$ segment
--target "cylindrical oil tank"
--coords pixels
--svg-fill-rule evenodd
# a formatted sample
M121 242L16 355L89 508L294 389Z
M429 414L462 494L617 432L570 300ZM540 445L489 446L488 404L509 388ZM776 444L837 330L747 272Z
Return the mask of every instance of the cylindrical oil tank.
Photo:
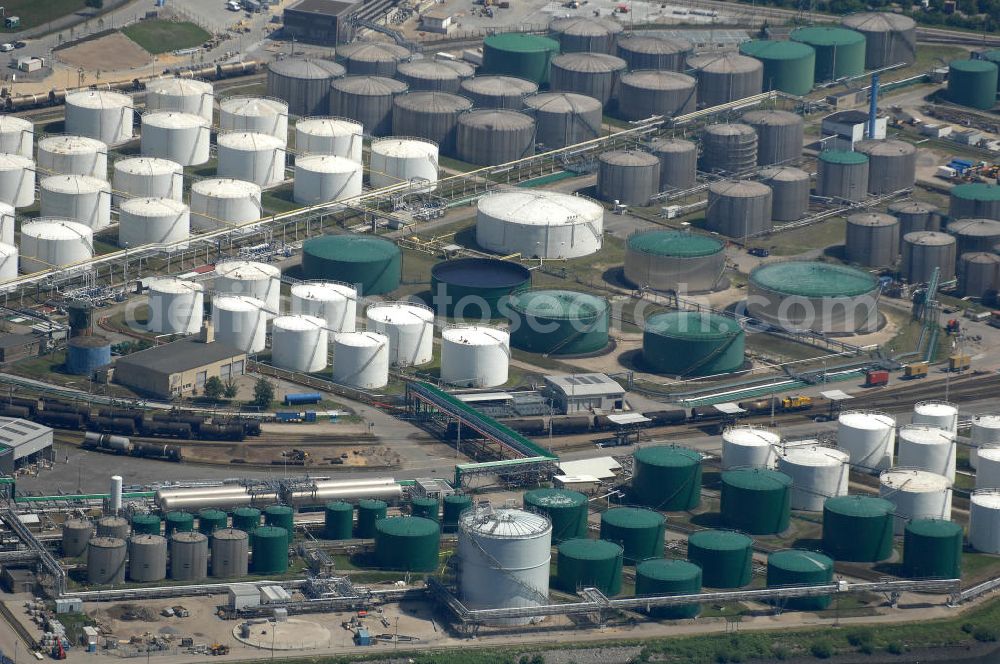
M597 193L600 198L607 201L616 201L624 205L642 207L650 205L652 197L659 192L660 174L660 163L657 157L647 152L639 150L617 150L600 154L598 158L599 166L597 184Z
M700 170L711 173L740 174L753 170L757 164L758 137L753 128L748 125L736 123L732 124L713 124L706 127L701 136L702 150L699 162Z
M680 377L713 376L742 369L745 359L745 333L737 320L719 314L688 311L675 311L655 314L646 319L643 329L642 362L651 371Z
M43 217L60 218L78 222L94 230L100 230L110 225L111 203L111 185L105 180L89 176L73 175L53 175L42 179L39 184L41 206L39 214Z
M620 544L599 539L595 540L582 537L563 541L557 548L557 568L556 585L564 592L574 594L587 587L595 587L607 596L613 596L621 592L621 585L624 548Z
M133 535L159 535L161 531L161 519L158 515L150 513L137 513L132 517L131 522L132 531Z
M194 530L194 516L188 512L176 511L170 511L165 516L165 535L169 537L175 532L190 532Z
M959 579L961 575L961 566L963 547L963 530L961 526L947 519L926 518L913 520L905 526L902 568L903 576L914 578L930 578Z
M847 452L833 448L818 446L788 447L778 456L778 470L793 479L790 502L791 510L822 511L825 500L831 497L848 495L849 457Z
M264 188L280 183L285 179L286 153L285 142L270 135L246 132L232 132L218 135L218 176L252 182Z
M428 572L436 570L440 544L440 528L437 521L419 517L390 517L378 520L375 525L375 555L376 563L380 569L395 570L414 572ZM498 588L492 587L489 592L497 592Z
M28 273L66 266L89 260L93 255L93 230L87 226L77 222L58 219L42 219L22 224L19 249L21 272Z
M210 122L213 120L214 96L214 91L212 83L193 79L174 77L166 77L146 82L146 111L184 113L197 115Z
M191 187L190 201L191 221L192 227L199 230L215 230L221 228L235 226L260 219L263 213L261 205L261 189L259 185L249 182L226 178L212 178L194 182Z
M662 291L695 292L710 291L716 287L725 268L724 243L707 235L669 230L650 230L633 233L627 240L624 264L624 278L637 287Z
M650 559L637 564L635 570L635 592L636 596L653 595L671 595L700 594L702 586L702 570L700 566L689 561L670 559ZM690 604L665 607L656 607L649 609L650 613L658 618L674 620L695 618L700 612L700 604Z
M267 305L259 299L247 296L228 295L214 297L212 303L212 318L216 339L229 344L246 353L262 352L266 348L265 332L268 318Z
M298 155L296 166L307 155L328 155L342 157L358 163L362 163L363 140L364 127L359 121L339 117L314 117L301 119L295 123L295 148Z
M0 282L10 281L16 279L18 275L19 259L19 255L17 246L5 243L0 243Z
M402 302L383 302L369 306L366 311L366 317L374 332L386 335L389 341L389 357L391 365L401 367L422 365L431 361L433 352L434 318L433 310L428 307L414 303Z
M1000 488L1000 448L991 447L988 447L977 450L977 459L976 488Z
M251 535L251 546L252 550L251 571L256 574L284 574L288 568L288 555L289 537L288 532L285 528L265 525L257 527Z
M685 114L694 111L696 106L696 80L691 76L673 71L647 70L640 70L621 75L619 85L619 115L626 120L641 120L654 116L672 116Z
M209 121L198 115L173 112L158 112L142 115L141 152L143 156L160 158L173 161L184 166L202 165L210 159L210 143L211 125Z
M770 187L758 181L713 181L708 188L708 206L706 212L706 227L711 230L733 238L748 238L770 230L772 226L773 195Z
M789 525L792 478L784 473L763 468L727 470L722 473L721 510L723 523L728 527L753 534L776 534L786 531Z
M769 553L767 560L767 587L827 585L833 583L834 563L831 558L819 552L797 549L788 549ZM829 606L832 598L828 595L812 597L789 598L781 601L785 609L805 611L817 611L825 609Z
M201 532L175 532L170 537L170 579L177 581L199 581L205 579L208 573L208 537Z
M483 43L483 63L480 69L483 74L516 76L542 85L549 81L550 64L554 56L558 55L561 47L558 41L542 36L511 32L487 36Z
M552 539L556 542L577 538L586 537L588 528L588 498L583 494L572 490L540 488L523 493L523 507L527 510L542 513L552 522Z
M601 53L610 54L614 52L616 39L623 31L623 26L615 20L597 17L577 16L571 16L562 18L554 18L549 25L549 30L552 36L559 41L563 53Z
M994 554L1000 553L1000 489L979 489L972 492L970 500L970 519L968 537L970 546L975 550L985 553Z
M698 83L698 102L700 107L712 107L762 93L763 77L763 65L759 60L735 53L711 53L687 57L687 65L694 70Z
M585 197L550 191L517 189L488 194L477 201L476 243L486 250L501 254L519 254L526 258L575 258L592 254L600 250L603 243L604 207Z
M702 585L711 588L740 588L749 584L752 577L752 551L753 539L742 533L725 530L703 530L691 534L688 539L688 559L702 568Z
M216 530L226 528L228 523L228 517L226 512L212 508L206 508L199 511L198 516L198 532L211 537Z
M277 266L265 263L239 260L216 263L214 274L214 292L223 295L242 295L255 298L265 303L269 313L276 314L280 311L280 301L281 271Z
M816 53L811 45L789 40L753 40L740 44L739 50L742 55L753 57L763 64L763 91L776 90L798 96L804 96L812 90L815 81Z
M577 52L558 55L551 60L550 89L554 91L580 94L597 99L605 106L617 97L619 78L625 72L627 65L625 61L615 56L604 53Z
M63 523L61 539L61 552L63 557L71 558L82 556L87 550L87 545L93 535L94 529L94 524L88 519L75 519L68 519Z
M443 500L442 528L442 532L449 533L457 532L460 515L473 506L472 496L456 493L445 496Z
M590 294L576 291L535 289L523 291L513 294L510 301L510 315L512 322L511 345L527 352L560 355L575 355L593 353L603 350L608 345L609 307L607 300Z
M996 103L996 93L998 86L998 65L991 61L979 59L958 59L949 62L948 79L946 96L949 101L964 106L985 110L991 110Z
M537 93L539 84L525 79L508 76L477 76L462 81L459 93L470 100L476 109L497 109L520 110L524 108L524 99L528 96Z
M969 452L969 464L973 469L977 469L977 452L979 448L994 447L1000 447L1000 415L990 414L979 414L973 416L971 420L971 446Z
M271 505L263 510L265 526L282 527L288 532L290 542L294 533L294 519L295 509L287 505Z
M694 509L700 504L701 481L702 473L700 452L687 448L662 445L642 448L635 451L634 455L631 497L636 503L648 506L660 511L686 511Z
M149 302L150 312L147 329L158 334L194 334L200 330L203 318L204 286L199 283L164 277L151 280L149 284Z
M954 483L956 471L956 457L957 447L954 433L928 424L909 424L899 428L897 465L926 470L946 477Z
M130 528L128 519L118 516L106 516L101 518L97 521L96 534L97 537L109 537L121 539L125 539L128 537Z
M232 512L232 528L248 533L251 533L260 525L261 513L259 509L252 507L239 507Z
M995 294L1000 286L1000 255L984 252L963 253L959 258L958 277L961 292L964 296L987 300Z
M288 131L288 104L282 100L262 97L236 96L223 99L220 103L220 111L219 132L248 132L269 135L279 139L283 143L287 143Z
M773 468L777 460L777 450L781 442L781 437L779 433L766 428L750 425L729 426L723 431L722 462L723 470L746 468Z
M841 22L843 26L863 34L866 40L865 68L871 70L880 69L898 64L911 65L916 61L916 22L908 16L887 12L863 12L846 16Z
M392 120L392 131L394 135L414 137L432 141L436 143L442 153L452 155L456 153L456 139L458 119L461 114L471 109L472 103L466 98L450 93L443 92L423 91L406 93L395 97Z
M129 539L128 546L128 577L130 581L142 583L161 581L166 578L167 564L167 539L157 534L136 534Z
M87 137L67 135L56 135L42 138L38 141L37 167L40 171L55 174L92 176L101 179L107 179L108 153L108 146L99 140Z
M240 578L247 576L249 561L249 537L245 531L233 528L220 528L213 531L211 539L211 576L218 578Z
M855 150L868 156L869 162L868 193L875 195L887 194L913 187L916 176L917 149L913 144L900 140L865 140L855 144Z
M291 313L313 316L324 320L328 330L335 333L342 332L354 332L356 328L356 315L358 295L354 287L346 284L327 282L307 282L293 285L291 289Z
M274 366L294 372L307 373L322 371L328 365L328 333L325 320L313 316L303 315L279 316L273 320L271 361Z
M410 51L401 46L386 42L356 41L348 44L338 45L336 51L337 57L341 60L349 74L353 76L379 76L390 77L395 75L398 64L411 56Z
M96 369L111 363L111 344L109 340L101 335L72 337L67 345L65 368L66 372L75 375L92 376Z
M949 206L949 214L952 219L979 218L1000 220L1000 185L995 185L983 183L968 183L954 186L950 191Z
M132 139L134 112L133 100L128 95L108 90L81 90L65 95L65 133L97 139L109 145L116 145Z
M121 158L114 163L112 185L116 200L134 197L151 197L166 198L181 201L183 193L183 169L181 165L169 160L152 157L140 157Z
M471 164L483 166L503 164L521 159L533 155L535 150L535 121L531 116L519 111L496 109L482 109L462 114L458 119L456 142L458 158Z
M696 184L697 162L698 153L696 144L690 141L678 138L655 139L649 146L649 151L660 160L660 191L692 189Z
M411 191L434 191L438 177L439 149L437 144L424 140L400 138L384 138L373 141L371 146L369 172L370 184L374 190L409 183Z
M164 198L132 198L122 202L119 211L119 224L118 243L120 247L135 248L149 244L173 245L167 250L186 249L188 245L184 241L190 237L190 211L188 206L176 200Z
M616 43L616 55L626 61L629 70L659 70L682 71L686 65L686 59L694 48L693 44L686 39L673 37L669 38L654 36L646 36L639 33L633 33L626 37L619 37Z
M334 361L332 376L334 382L364 389L377 389L385 386L388 381L389 357L389 341L387 336L373 332L360 332L335 333L333 346Z
M548 150L554 150L597 138L602 134L602 103L597 99L580 94L561 92L549 92L529 96L525 100L525 106L534 114L536 122L536 142L542 145Z
M288 101L288 113L297 116L305 116L320 115L327 112L329 105L331 82L347 73L343 66L328 60L291 57L270 63L267 68L266 96Z
M762 169L758 171L759 180L772 189L772 221L796 221L805 216L808 211L811 182L809 173L798 168L789 166L776 166Z
M867 267L890 267L896 263L899 253L898 219L890 215L874 212L863 212L847 216L845 254L847 261Z
M867 195L870 166L868 156L860 152L833 150L824 150L820 154L817 164L816 195L855 202L863 200Z
M938 231L940 227L940 209L935 205L921 201L913 200L905 200L892 203L887 208L888 213L900 220L899 234L901 239L908 233L920 231Z
M826 499L823 508L823 550L836 560L873 563L886 559L892 554L893 538L893 513L896 507L886 499L862 495L847 495Z
M12 115L0 115L0 154L15 155L30 159L34 157L34 125L30 120Z
M93 537L87 544L87 583L92 585L122 584L125 580L127 549L125 540L119 538L99 537Z
M815 49L815 82L822 83L864 73L866 44L864 35L851 29L827 26L812 26L795 29L791 32L789 38L793 41L807 44Z
M354 507L351 503L340 501L327 503L324 507L324 523L323 538L333 540L353 539Z
M991 252L1000 240L1000 221L989 219L976 219L962 218L948 224L946 228L947 232L956 237L956 253L959 257L965 254L975 252Z
M458 326L445 329L442 333L440 379L444 382L455 386L482 388L495 387L505 384L508 380L510 356L509 331L483 326Z
M376 523L380 520L386 518L387 508L387 504L381 500L364 499L358 502L358 515L357 530L356 534L358 538L367 539L374 538L376 533Z
M958 406L950 402L929 400L915 403L911 420L911 424L921 424L936 427L949 432L953 435L957 435L959 411Z
M0 202L19 208L31 206L34 202L35 198L36 166L32 159L14 154L0 154Z
M929 231L918 231L903 235L901 272L905 279L912 284L926 283L930 280L935 268L940 268L939 280L949 280L955 278L956 242L954 236L945 233Z
M372 136L383 136L392 133L392 124L393 102L396 96L405 93L408 89L405 83L389 78L378 76L351 76L333 81L330 94L330 115L343 117L359 123L364 127L364 132Z
M444 62L430 59L422 59L399 63L395 77L405 83L411 91L431 91L453 93L458 94L463 76L454 68Z
M630 507L614 507L601 514L600 529L600 539L619 544L623 547L625 560L632 564L648 558L663 557L666 517L650 509Z
M435 264L431 270L431 303L438 314L463 320L482 321L502 318L511 293L531 284L531 272L519 263L486 258L459 258Z
M895 504L894 530L896 534L902 534L907 521L927 518L948 520L951 516L952 491L950 480L941 475L924 470L897 466L880 474L880 496Z
M296 203L311 205L354 198L361 194L363 185L363 167L360 163L345 157L321 154L300 156L295 160L293 199Z
M797 159L801 156L804 141L804 120L802 116L788 111L776 110L758 110L744 113L741 119L744 124L752 127L757 137L757 164L764 166L787 163Z

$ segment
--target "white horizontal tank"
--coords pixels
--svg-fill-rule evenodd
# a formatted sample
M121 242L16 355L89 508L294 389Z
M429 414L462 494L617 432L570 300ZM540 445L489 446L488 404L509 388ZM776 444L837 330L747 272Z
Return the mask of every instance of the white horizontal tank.
M286 160L286 152L285 143L270 135L247 132L234 132L219 135L217 139L218 149L218 164L217 173L219 177L228 177L252 182L264 188L280 183L284 180Z
M302 314L319 317L326 321L326 327L333 332L354 332L356 328L356 315L358 299L357 290L351 285L333 282L307 282L293 285L290 290L292 314Z
M895 505L894 531L898 535L903 534L907 521L928 518L950 520L952 497L951 482L944 476L924 470L900 467L895 467L880 474L880 497L887 499Z
M418 366L432 361L433 347L434 313L431 309L425 306L408 302L385 302L371 305L365 312L368 323L374 331L386 335L389 340L389 362L394 366Z
M955 437L952 432L931 425L911 424L900 427L898 434L898 448L897 465L923 469L946 477L954 483L956 471L956 447Z
M134 248L150 244L170 245L165 248L171 251L186 249L190 233L190 212L188 206L181 202L166 198L132 198L125 201L120 205L118 243L120 247Z
M778 470L792 478L791 510L822 511L825 500L830 497L848 495L849 455L844 451L827 447L814 445L806 447L795 447L787 449L778 459Z
M202 326L204 303L204 286L198 283L174 278L154 278L150 283L148 295L150 312L148 323L149 331L158 334L193 334L198 332Z
M174 77L166 77L146 82L146 111L165 111L185 113L197 115L211 123L213 119L214 97L213 85L209 82L200 80Z
M781 443L781 435L775 431L766 428L750 425L727 426L722 435L723 442L722 451L722 469L727 470L735 468L774 468L777 461L777 450Z
M167 112L156 112L143 115L141 135L141 155L171 160L183 166L201 165L209 161L211 129L209 121L200 116L187 113Z
M362 194L363 170L361 164L348 158L328 155L307 155L296 158L293 193L294 202L310 205L353 198Z
M315 154L323 154L344 157L358 163L362 163L363 137L363 126L354 120L334 117L311 117L298 120L295 125L295 148L298 155Z
M106 144L96 139L79 136L66 135L62 136L49 136L38 141L37 167L43 174L59 174L92 176L101 179L107 179L108 157L108 148Z
M288 134L288 103L279 99L266 97L235 96L224 99L220 102L220 116L219 129L223 132L250 132L270 135L287 144Z
M373 332L359 331L334 334L334 342L332 380L337 383L361 389L375 389L383 387L388 383L389 357L389 341L386 335Z
M168 198L180 201L183 195L183 167L174 161L153 157L130 157L124 159L120 159L114 163L112 185L116 199L134 197L147 197Z
M604 210L603 206L584 197L549 191L524 189L490 194L479 199L477 206L476 239L478 245L492 252L504 254L518 253L525 257L554 258L574 258L593 254L602 248Z
M442 333L440 378L443 382L453 385L465 387L485 388L503 385L508 380L510 357L509 341L511 336L508 331L484 326L456 326L445 329Z
M968 535L969 544L974 549L983 553L1000 554L1000 489L981 489L973 492L970 501L970 519Z
M377 189L409 183L412 191L434 191L438 178L439 149L437 145L425 140L402 138L383 138L372 141L370 154L369 173L370 183L373 189Z
M95 230L99 230L108 227L111 222L111 185L105 180L89 176L73 175L55 175L43 178L39 184L41 205L40 210L41 217L61 218L79 222Z
M887 414L874 411L845 411L838 416L837 445L849 454L851 466L857 470L873 474L891 467L893 459L896 426L895 419Z
M214 292L222 294L246 295L264 302L269 314L275 315L280 313L280 296L281 272L279 268L269 264L247 261L228 261L216 265L215 270Z
M266 346L266 325L269 315L264 311L265 303L253 297L238 295L214 295L212 303L212 318L216 340L227 343L246 353L262 352Z
M134 115L133 101L128 95L108 90L81 90L65 95L65 129L66 133L97 139L109 145L117 145L132 139Z
M34 155L34 124L30 121L20 117L9 115L0 115L0 154L10 154L32 159Z
M0 154L0 202L19 208L28 207L34 204L35 198L36 168L35 162L30 158L14 154Z
M958 409L956 405L948 402L940 401L925 401L916 403L911 418L911 424L926 424L950 431L957 435L958 415Z
M254 183L228 178L212 178L194 182L191 187L190 204L192 219L192 227L198 230L216 230L220 228L238 225L258 220L262 217L261 188Z
M0 243L0 282L6 282L17 278L19 266L19 256L18 247L12 244L4 243Z
M969 464L973 469L977 469L978 457L978 449L985 447L1000 447L1000 415L990 414L981 414L973 417L971 423L971 445L969 453Z
M93 232L91 228L75 221L51 219L40 219L22 225L19 245L21 272L31 273L54 268L64 267L88 260L93 257Z
M979 450L979 461L976 476L975 486L977 489L988 488L996 488L1000 489L1000 448L983 448Z
M279 316L274 319L272 327L272 338L271 361L274 366L291 371L303 373L317 372L325 369L328 363L329 344L328 335L324 320L313 316L303 315Z

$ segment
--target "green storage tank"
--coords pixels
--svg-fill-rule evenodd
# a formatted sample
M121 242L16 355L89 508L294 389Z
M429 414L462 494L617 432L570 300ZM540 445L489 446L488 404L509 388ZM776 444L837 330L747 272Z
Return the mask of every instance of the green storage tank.
M983 110L990 110L995 105L998 85L998 64L985 60L955 60L949 63L949 71L947 91L947 98L954 103Z
M651 559L640 562L635 568L635 595L679 595L700 593L702 586L702 568L690 561L665 559ZM668 619L680 619L695 618L700 612L700 604L688 604L669 607L652 608L650 613L656 617Z
M411 516L430 519L436 521L440 521L440 505L437 498L427 497L414 497L410 502L410 512Z
M209 537L215 530L226 528L228 524L228 517L226 512L215 509L207 508L199 511L198 518L198 531Z
M557 570L556 585L565 592L574 593L585 587L595 587L608 596L617 595L621 590L623 555L623 547L613 542L583 538L576 538L563 541L557 548Z
M443 501L442 531L448 533L453 533L457 531L459 518L462 512L472 507L473 503L471 496L456 493L446 496Z
M810 45L815 51L815 81L820 83L864 73L866 50L866 37L859 32L841 27L825 27L815 26L795 29L790 34L790 40Z
M324 507L324 538L331 540L345 540L353 538L353 526L354 508L352 504L341 501L327 503Z
M949 216L953 219L985 219L1000 220L1000 185L983 183L967 183L954 186L950 191L949 208Z
M265 525L256 528L251 535L252 557L251 571L256 574L278 574L285 573L288 568L288 531L283 527Z
M752 577L752 539L743 533L721 530L707 530L694 533L688 537L688 559L701 567L703 585L712 588L740 588L749 584Z
M643 332L642 360L645 365L654 372L684 377L717 375L742 369L745 361L745 332L737 320L719 314L688 311L676 311L655 314L646 319Z
M870 496L855 495L831 497L824 502L822 539L824 551L836 560L842 561L874 563L889 558L892 553L894 528L893 513L896 507L886 499Z
M232 528L244 531L249 534L253 532L260 524L261 513L259 509L251 507L241 507L233 510L232 523Z
M904 576L915 578L933 578L958 579L961 575L961 559L963 547L963 530L961 526L951 521L936 519L916 519L907 524L904 531L903 568Z
M653 446L635 450L633 457L633 475L631 489L632 500L637 503L665 511L682 511L694 509L700 504L700 497L702 470L700 453L689 448L670 446Z
M627 282L640 289L646 288L659 291L677 291L683 289L690 293L714 290L718 285L726 266L725 244L717 238L697 233L672 230L657 229L634 232L627 238L624 264L624 277ZM689 151L692 161L695 157L695 146L685 141L671 140L661 142L658 147L662 159L677 158L671 152L682 146ZM661 179L670 187L676 187L675 176L668 174Z
M430 572L436 570L440 546L440 528L437 521L419 517L391 517L378 520L375 527L375 557L379 567L385 569L420 572Z
M517 33L506 33L485 37L483 44L483 63L479 74L506 75L521 78L540 84L548 83L551 59L560 52L560 44L556 40L541 36Z
M370 539L375 537L376 531L376 524L378 520L386 518L387 510L387 505L384 501L376 499L365 499L358 502L357 538Z
M160 535L161 529L161 520L159 516L154 514L135 514L132 518L131 522L132 532L133 535Z
M518 262L473 257L455 259L438 263L431 269L431 304L438 314L462 319L489 320L502 318L511 292L530 286L531 272Z
M831 558L821 553L806 550L790 549L771 553L767 560L767 587L822 585L831 584L833 579L834 564ZM826 609L829 605L832 598L828 595L812 597L791 598L782 601L782 605L787 609L806 611L816 611Z
M552 523L552 538L554 542L585 537L588 529L588 501L585 495L575 491L559 489L537 489L524 493L523 498L523 507L527 510L538 512L547 515Z
M741 54L759 59L763 65L763 91L778 90L794 95L801 96L808 94L814 86L816 61L816 51L808 44L795 41L773 40L752 40L739 45Z
M510 303L512 329L510 340L511 346L533 353L560 355L575 355L591 353L603 350L609 344L609 306L605 299L582 292L563 290L530 289L517 292L511 296Z
M302 252L302 271L305 278L310 279L360 284L359 290L366 296L389 293L399 287L401 271L401 251L395 243L378 237L358 235L328 235L305 240Z
M284 505L272 505L264 509L264 525L280 527L288 530L290 540L294 535L294 508Z
M626 561L633 563L650 558L657 558L663 556L666 519L663 515L649 509L630 507L616 507L608 510L601 515L600 532L600 539L621 544L624 550L624 557Z
M974 57L991 62L1000 67L1000 49L993 49L991 50L985 51L975 54ZM998 79L998 93L1000 93L1000 79Z
M753 534L778 534L788 529L790 517L790 499L792 478L782 472L766 469L754 468L730 470L722 473L721 509L722 521L727 527Z
M179 511L172 511L165 514L165 535L168 539L173 532L189 532L194 530L194 516L190 513Z

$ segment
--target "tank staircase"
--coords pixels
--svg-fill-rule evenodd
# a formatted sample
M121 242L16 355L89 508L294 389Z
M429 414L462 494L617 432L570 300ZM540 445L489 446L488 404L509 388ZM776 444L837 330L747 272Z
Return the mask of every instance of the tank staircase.
M381 14L387 15L395 7L395 0L381 0L366 5L350 19L352 26L356 31L359 27L368 29L390 37L396 44L407 49L412 53L421 53L422 45L407 39L400 31L376 22L375 17Z

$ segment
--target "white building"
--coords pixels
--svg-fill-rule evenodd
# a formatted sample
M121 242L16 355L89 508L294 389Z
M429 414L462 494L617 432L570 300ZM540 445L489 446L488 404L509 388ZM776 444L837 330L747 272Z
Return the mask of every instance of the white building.
M615 381L605 374L597 373L544 376L545 392L553 399L557 409L566 414L596 410L610 411L623 409L624 405L625 390Z
M867 138L868 113L858 110L847 110L831 114L822 120L823 149L829 149L849 151L854 149L855 144ZM875 139L886 139L888 117L884 116L876 117Z

